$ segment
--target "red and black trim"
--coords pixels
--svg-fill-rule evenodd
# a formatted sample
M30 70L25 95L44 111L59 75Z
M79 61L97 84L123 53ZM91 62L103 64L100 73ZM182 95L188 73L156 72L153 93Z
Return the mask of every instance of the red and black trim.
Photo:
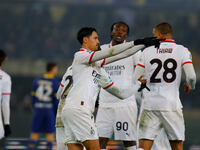
M182 66L188 63L192 63L192 61L187 61L183 63L182 62Z
M145 66L141 64L137 64L137 66L139 66L145 68Z
M60 85L61 87L65 87L64 86L61 82Z
M112 83L102 89L106 89L110 87L115 83L113 81Z
M95 50L91 55L89 59L88 64L90 64L93 56L95 52Z
M107 59L104 58L101 64L101 68L105 63L105 60Z
M177 43L173 40L162 40L164 41L160 41L160 43L168 42L173 43Z
M2 95L11 95L11 93L2 93Z

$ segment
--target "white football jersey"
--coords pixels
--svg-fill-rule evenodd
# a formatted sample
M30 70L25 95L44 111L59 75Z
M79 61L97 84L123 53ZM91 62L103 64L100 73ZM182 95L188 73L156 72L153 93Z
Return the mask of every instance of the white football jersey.
M88 109L92 112L94 111L95 103L100 89L99 82L100 76L99 69L100 64L96 64L97 62L91 64L91 60L95 52L87 50L82 48L80 51L75 53L74 59L72 64L73 84L73 85L67 96L65 106L70 107L74 107L78 108L79 107Z
M72 78L72 67L70 66L65 73L62 78L62 80L60 84L60 86L57 93L57 98L58 96L59 102L57 111L56 122L56 127L64 127L64 126L61 119L61 113L63 108L65 104L66 97L70 90L72 86L73 81Z
M7 73L0 69L0 105L2 102L2 95L10 95L11 93L11 78L10 77ZM1 111L1 106L0 108L0 113Z
M179 88L181 80L182 68L183 65L187 63L192 63L192 58L191 54L188 49L181 45L176 44L174 40L163 40L165 41L161 41L160 48L158 49L153 46L146 48L142 53L141 57L140 62L138 65L145 68L144 78L147 79L147 86L152 91L147 91L145 88L143 91L144 100L143 103L143 108L149 110L160 110L171 111L176 110L182 108L182 105L179 96Z
M137 88L136 85L133 84L134 69L136 66L138 62L141 52L142 51L138 51L137 53L131 56L114 62L103 66L103 67L106 71L111 77L114 82L115 86L119 87L119 88L124 90L125 89L134 88L137 90L138 86ZM99 105L102 107L111 107L114 105L116 105L129 102L130 101L135 99L135 97L134 95L129 98L122 100L111 94L106 91L107 90L101 89L99 97ZM111 42L110 44L106 44L101 46L101 49L102 51L112 47ZM116 104L113 104L114 103Z
M4 102L4 104L7 103L9 103L9 98L7 99L3 99L3 95L10 95L11 93L11 79L9 75L7 73L0 69L0 106L1 104L0 111L1 112L0 119L0 140L3 136L4 138L4 131L3 124L7 124L11 123L10 122L10 112L9 107L7 110L7 107L5 112L4 110L5 115L4 113L3 115L4 119L4 123L3 123L2 116L2 107L6 108L4 106L2 106L3 104L3 100L6 100L6 102Z

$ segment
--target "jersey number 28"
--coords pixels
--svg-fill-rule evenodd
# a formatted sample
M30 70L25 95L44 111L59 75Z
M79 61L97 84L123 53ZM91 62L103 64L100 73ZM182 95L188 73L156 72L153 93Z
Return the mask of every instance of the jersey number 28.
M157 75L162 68L163 66L164 70L163 75L163 80L168 83L169 83L173 82L176 78L176 73L175 71L177 67L177 63L174 59L170 58L166 60L162 63L163 62L159 59L153 59L150 61L151 65L155 64L156 62L157 66L157 67L150 78L150 82L153 83L159 83L161 82L161 78L156 78ZM171 74L171 77L168 76L168 74ZM167 65L172 64L170 67Z

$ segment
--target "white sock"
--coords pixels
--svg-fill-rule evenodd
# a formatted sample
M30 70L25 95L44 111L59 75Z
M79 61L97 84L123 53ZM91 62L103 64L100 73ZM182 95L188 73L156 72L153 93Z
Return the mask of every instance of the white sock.
M145 150L143 148L139 148L136 150Z
M100 149L103 150L107 150L105 149Z
M125 147L125 150L136 150L136 146L131 146L129 147Z

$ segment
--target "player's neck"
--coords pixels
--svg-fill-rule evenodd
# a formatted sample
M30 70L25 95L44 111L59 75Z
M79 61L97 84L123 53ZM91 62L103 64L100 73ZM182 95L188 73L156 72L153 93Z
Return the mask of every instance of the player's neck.
M82 48L87 49L85 50L96 51L92 49L88 47L89 46L83 43L82 46Z
M168 34L159 38L163 38L167 40L172 40L172 35L170 34Z
M112 40L112 46L113 46L123 43L125 41L120 42Z
M54 78L56 76L52 73L48 72L43 75L47 78Z

